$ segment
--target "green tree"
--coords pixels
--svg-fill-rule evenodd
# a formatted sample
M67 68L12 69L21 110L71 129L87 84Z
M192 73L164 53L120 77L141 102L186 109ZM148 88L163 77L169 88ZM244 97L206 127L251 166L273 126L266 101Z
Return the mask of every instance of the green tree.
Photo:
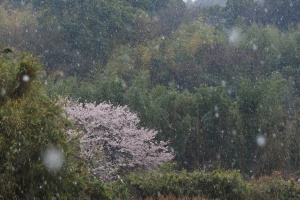
M237 20L239 16L243 16L242 15L248 8L254 4L254 0L227 0L226 4L225 9L227 13L227 23L229 26L233 26L234 25L236 20Z
M299 0L287 1L281 0L275 1L269 0L265 0L264 3L264 7L268 9L267 12L266 16L262 16L259 20L260 20L266 23L271 23L283 30L287 30L289 27L293 27L297 25L300 21L300 16L299 18L300 10L300 2ZM265 17L266 19L263 18Z
M213 163L219 163L225 166L232 161L231 158L235 155L231 155L229 150L232 145L231 141L228 137L230 136L230 125L229 121L231 117L230 112L230 106L231 102L224 87L209 87L202 85L196 90L195 97L196 95L196 107L193 112L194 119L192 135L187 146L188 150L189 150L185 156L192 158L189 162L193 163L194 168L198 168L207 166Z
M288 169L289 161L284 158L290 157L289 153L291 148L288 144L291 138L295 136L291 131L291 126L286 125L292 123L287 117L289 112L289 108L285 106L287 102L286 98L291 95L289 86L284 78L279 74L274 73L271 77L252 82L248 80L241 81L239 88L237 105L238 107L239 115L236 121L236 130L239 135L238 153L239 155L238 166L246 172L252 171L254 175L271 173L274 170Z
M101 182L95 181L89 173L85 163L78 156L79 152L76 151L79 147L76 139L67 138L67 131L71 126L64 116L61 108L48 98L42 87L43 82L39 79L42 74L41 66L31 54L20 54L14 53L6 54L0 53L0 87L1 91L0 104L0 199L28 199L73 198L75 196L81 199L90 199L94 198L109 199Z
M131 5L125 1L118 0L110 1L103 0L65 1L56 0L52 1L32 1L34 8L41 11L43 13L39 19L41 26L63 40L69 47L76 56L83 59L87 63L77 62L71 62L71 67L68 73L83 74L90 73L94 62L100 62L103 68L106 65L111 52L115 46L126 41L127 36L130 35L134 21L135 11ZM57 49L62 53L63 53L63 49ZM84 69L82 69L82 65L84 65Z
M139 8L140 8L147 11L148 12L153 15L154 15L160 10L165 7L169 4L171 0L160 1L154 0L138 0L140 1L132 0L124 0L129 3L134 7Z
M151 121L151 115L150 104L149 91L148 93L149 87L149 75L147 72L143 71L138 74L129 90L128 91L126 95L126 101L131 109L135 112L137 112L141 120L142 125L143 124L149 124L147 123Z
M253 49L254 54L255 52L261 61L261 69L260 74L263 75L267 74L270 75L276 70L278 70L282 57L282 53L281 42L282 38L281 33L278 28L271 26L267 27L253 23L245 31L244 38L241 42L240 47L249 49Z
M243 136L238 138L239 142L238 149L240 150L237 152L238 156L238 166L242 169L249 172L251 167L251 163L252 163L256 153L256 149L258 149L256 142L256 137L260 132L258 111L260 103L262 100L262 96L261 92L258 87L252 84L250 80L245 80L240 82L238 94L238 100L237 102L239 115L240 115L239 119L236 124L239 129L237 127L237 134L241 134Z
M80 79L76 77L64 77L58 80L55 80L55 77L51 77L47 82L46 89L49 96L54 97L58 95L65 97L70 97L73 99L77 99L81 102L86 102L84 101L100 103L107 101L115 105L124 105L125 103L124 97L126 90L126 86L125 82L117 77L112 75L100 74L97 80L92 82L88 80L84 81L79 81Z

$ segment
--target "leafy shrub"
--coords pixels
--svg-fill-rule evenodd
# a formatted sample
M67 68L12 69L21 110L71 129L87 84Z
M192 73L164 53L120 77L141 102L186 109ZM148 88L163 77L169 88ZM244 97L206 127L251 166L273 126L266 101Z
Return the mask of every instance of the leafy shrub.
M177 199L193 199L199 197L211 199L227 199L234 200L238 199L249 200L257 199L272 200L292 199L293 200L299 199L300 195L300 188L294 180L285 181L279 176L261 177L260 179L253 181L247 181L243 179L239 171L224 171L216 170L211 172L197 171L190 172L184 171L176 171L177 164L169 163L154 171L140 171L125 177L119 177L118 181L113 182L108 185L112 197L116 199L144 199L148 198L159 199L163 196L167 198L173 196Z
M160 171L145 172L145 171L138 174L131 174L131 175L118 180L110 185L112 195L121 199L126 199L142 197L142 198L151 197L157 197L161 195L167 196L169 195L173 195L177 197L187 197L191 198L200 196L204 196L210 198L240 199L245 199L248 190L247 185L243 180L239 172L237 171L229 171L223 172L219 171L215 171L211 173L198 172L194 171L195 172L179 171L180 172L172 171L167 172L158 170Z

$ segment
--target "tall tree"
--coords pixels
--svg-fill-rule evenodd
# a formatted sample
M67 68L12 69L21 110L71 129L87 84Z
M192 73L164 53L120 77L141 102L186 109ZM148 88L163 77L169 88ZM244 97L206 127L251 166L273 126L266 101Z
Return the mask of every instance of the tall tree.
M147 11L148 12L154 15L161 9L167 6L172 0L166 0L162 1L156 0L138 0L140 1L134 0L124 0L129 3L134 7L140 8Z
M229 26L235 25L234 24L238 17L243 15L243 14L250 6L254 4L254 0L227 0L226 4L225 9L227 13L227 22Z
M268 23L270 23L274 24L280 28L283 29L288 29L290 25L291 26L294 26L300 22L300 1L298 0L279 0L273 1L269 0L265 0L264 3L264 7L268 13L267 14L267 19Z
M97 198L104 199L109 199L104 190L103 186L99 181L95 181L89 173L85 164L76 158L77 153L73 147L77 146L76 140L68 140L66 134L67 128L70 124L62 114L62 109L49 99L42 87L42 82L39 78L43 73L39 63L32 55L26 54L9 53L7 48L5 53L4 51L0 53L0 154L0 199L47 199L58 198L69 199L75 196L81 199Z
M41 10L43 14L39 19L43 29L47 30L63 41L63 43L58 45L67 45L72 52L77 57L87 62L83 63L79 61L70 63L72 66L69 72L83 75L87 73L91 73L91 67L95 63L100 62L101 66L105 66L112 50L115 46L126 41L128 35L130 35L134 21L135 11L131 5L125 1L117 0L111 1L103 0L63 1L59 0L47 1L41 1L33 0L34 9ZM60 53L64 53L67 49L62 46L62 49L57 49Z
M124 172L130 172L130 170L140 167L149 169L169 161L173 158L173 154L168 151L167 143L162 141L158 143L154 141L157 132L153 130L148 130L144 128L138 128L139 119L136 114L129 111L128 108L119 106L114 108L113 105L104 103L97 105L90 103L73 103L67 100L65 109L70 119L80 128L83 133L83 137L81 139L82 155L90 164L92 172L98 176L103 180L110 180L116 177L117 174Z

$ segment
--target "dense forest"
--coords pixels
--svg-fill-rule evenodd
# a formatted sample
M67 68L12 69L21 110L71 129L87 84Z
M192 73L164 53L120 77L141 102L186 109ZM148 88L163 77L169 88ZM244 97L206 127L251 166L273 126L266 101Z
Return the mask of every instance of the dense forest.
M212 1L198 0L194 1L170 0L54 0L50 1L30 0L0 0L0 185L0 199L7 199L160 199L192 198L225 199L300 199L300 8L300 0L242 0Z

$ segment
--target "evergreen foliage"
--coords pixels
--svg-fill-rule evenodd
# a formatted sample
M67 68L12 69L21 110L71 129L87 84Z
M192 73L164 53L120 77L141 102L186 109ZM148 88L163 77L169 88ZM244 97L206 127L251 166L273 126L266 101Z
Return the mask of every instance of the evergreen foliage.
M42 82L39 77L44 74L40 65L34 56L30 54L20 53L0 54L0 85L1 89L0 110L0 173L0 198L5 199L25 199L58 198L71 198L77 196L83 199L90 199L96 196L102 199L109 199L101 182L93 180L89 173L85 163L76 159L76 153L70 144L76 146L76 141L67 141L66 133L68 121L61 115L62 111L58 106L47 97L45 91L41 89ZM51 158L45 158L45 153L49 148L59 152L59 156L50 154ZM50 166L46 165L49 162L44 159L49 159L54 162L59 162L58 166L51 162Z
M294 179L287 181L283 180L280 176L275 176L262 178L255 182L246 182L238 171L231 171L215 170L209 173L202 171L186 172L188 171L174 171L171 165L167 165L158 170L149 172L143 171L138 172L125 177L121 177L116 181L109 184L109 188L114 198L119 199L130 199L147 198L160 199L164 197L174 196L174 198L180 199L189 198L193 199L198 197L208 199L232 199L236 200L241 199L245 200L262 199L270 200L277 199L290 199L297 200L300 196L300 187L296 183Z
M176 169L211 171L217 167L228 169L238 169L247 180L270 174L275 170L283 171L285 179L296 173L300 165L300 119L300 93L299 46L300 42L299 25L299 1L276 1L228 0L225 6L198 7L189 2L188 11L182 0L157 1L153 0L133 1L129 0L39 1L27 1L11 0L2 2L0 9L0 44L4 49L0 53L1 61L0 88L1 124L1 133L7 133L0 137L1 159L11 175L2 170L2 182L17 176L8 185L1 184L3 191L13 191L20 186L36 192L30 184L24 185L20 178L27 169L34 169L33 173L40 173L42 168L30 168L29 162L16 156L23 152L37 163L38 154L48 142L42 139L47 138L56 149L64 149L64 154L71 166L83 165L71 156L73 152L65 142L65 136L57 136L68 128L59 107L54 105L57 95L69 96L85 103L96 102L95 107L105 101L116 106L128 106L141 120L137 126L158 130L154 141L169 140L170 150L175 153ZM297 199L298 191L296 183L299 178L295 175L295 181L286 182L282 180L268 182L257 187L246 185L251 192L243 195L251 199ZM26 49L41 54L48 74L45 86L39 79L39 70L30 56L16 54L17 49ZM145 191L138 186L157 187L143 183L138 174L134 175L137 182L133 193L155 197L155 190ZM36 154L31 154L29 150L20 150L25 140L27 145L35 143ZM20 173L14 174L13 167L16 159L28 166L23 169L17 168ZM21 128L26 133L21 146L14 143L15 139L21 140L16 135ZM183 196L192 191L184 193L176 182L174 188ZM77 188L89 188L90 178L82 178L88 181ZM70 172L71 182L66 183L68 192L75 175ZM94 191L88 190L79 194L90 196ZM41 137L37 136L34 132L42 131ZM80 149L74 141L73 147ZM124 192L131 190L124 186ZM180 194L173 189L173 195ZM218 192L210 190L210 195ZM208 177L215 177L209 172ZM46 92L52 100L45 96Z

